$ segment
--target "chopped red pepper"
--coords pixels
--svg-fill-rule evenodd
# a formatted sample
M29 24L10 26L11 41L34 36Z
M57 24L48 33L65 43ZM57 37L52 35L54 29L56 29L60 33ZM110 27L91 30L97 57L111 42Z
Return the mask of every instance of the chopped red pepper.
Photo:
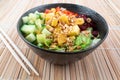
M72 12L68 10L64 10L61 12L69 16L74 15L77 17L79 15L76 13ZM61 11L61 8L59 6L55 8L56 10L56 12ZM51 12L51 10L50 9L46 9L45 12L46 14Z
M62 11L63 13L68 15L68 11L66 10Z
M77 13L74 14L77 18L78 14Z
M45 11L46 14L51 12L51 10L47 9Z
M70 15L74 15L76 16L78 15L70 11L66 10L64 10L63 13L70 16Z
M60 11L60 7L57 7L56 10L56 12Z

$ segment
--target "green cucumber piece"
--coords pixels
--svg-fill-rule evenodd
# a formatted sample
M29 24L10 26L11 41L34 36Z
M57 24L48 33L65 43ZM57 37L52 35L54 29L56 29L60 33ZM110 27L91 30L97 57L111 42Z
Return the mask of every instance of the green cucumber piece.
M41 32L43 28L41 24L41 20L39 19L38 18L35 22L36 27L37 27Z
M42 34L45 34L47 36L51 35L51 32L49 31L45 28L42 30Z
M34 14L35 14L37 18L40 18L40 14L37 10Z
M29 20L33 20L34 21L38 18L39 18L36 14L32 13L30 13L29 16Z
M38 34L36 35L37 39L37 42L40 43L44 44L44 42L46 39L46 38L45 34Z
M45 24L45 19L42 19L41 22L41 24Z
M35 25L24 25L21 27L21 31L26 34L34 33L36 29Z
M45 24L41 24L42 28L45 28L47 26Z
M35 25L33 24L35 23L32 19L28 21L28 24L31 25Z
M39 44L43 44L48 47L49 47L52 41L51 39L46 39L46 35L44 34L38 34L36 35L38 44L41 43Z
M26 16L22 18L23 22L24 23L28 23L29 22L29 18L30 17Z
M45 19L45 13L40 13L40 15L41 19Z
M47 47L49 47L52 41L51 39L46 39L44 43Z
M41 13L37 11L35 13L37 17L38 15L39 19L43 20L45 18L45 14L43 13Z
M38 43L37 46L41 48L41 47L45 46L41 43Z
M36 38L34 34L32 33L31 33L25 37L29 42L32 42L36 40Z

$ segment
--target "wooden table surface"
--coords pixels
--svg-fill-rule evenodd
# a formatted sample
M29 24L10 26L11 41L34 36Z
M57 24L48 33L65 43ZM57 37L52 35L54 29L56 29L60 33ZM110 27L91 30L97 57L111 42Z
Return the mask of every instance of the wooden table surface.
M0 0L0 25L8 35L14 42L22 51L23 53L29 60L37 70L39 72L40 76L36 76L31 70L31 76L29 76L14 58L6 47L0 39L0 80L120 80L120 32L120 4L119 6L120 0ZM19 18L25 11L31 8L44 4L53 3L73 3L83 5L88 7L96 11L102 15L106 20L109 26L109 34L107 38L101 46L100 46L93 52L89 55L83 59L74 63L63 66L59 66L52 64L49 63L45 61L38 56L26 46L26 45L17 34L16 25Z

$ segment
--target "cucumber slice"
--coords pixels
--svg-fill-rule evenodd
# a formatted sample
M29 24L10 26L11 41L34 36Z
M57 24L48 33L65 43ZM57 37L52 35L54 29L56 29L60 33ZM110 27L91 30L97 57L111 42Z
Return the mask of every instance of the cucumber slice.
M45 13L40 12L42 13L40 13L41 18L45 18Z
M29 20L33 20L34 22L38 17L39 19L39 16L33 13L30 13L29 16Z
M41 13L37 11L35 13L38 18L42 20L45 18L45 14L43 13Z
M34 22L32 19L28 21L29 26L30 25L34 25L35 20Z
M42 30L42 34L45 34L47 36L51 35L51 32L49 31L45 28Z
M45 28L47 26L45 24L41 24L42 28Z
M30 33L30 34L26 36L26 39L30 42L32 42L36 40L36 38L34 34L32 33Z
M26 16L22 18L23 22L24 23L28 23L29 22L29 18L30 17Z
M40 14L37 14L40 12L36 12L34 13L30 13L28 18L29 18L28 24L35 24L35 22L38 18L39 19Z
M41 21L42 24L45 24L45 20L44 17Z
M41 14L37 11L35 11L35 14L39 15Z
M37 46L41 48L41 47L45 46L41 43L38 43Z
M52 41L51 39L46 39L44 43L47 47L49 47Z
M51 39L46 39L46 35L44 34L39 34L35 35L37 36L37 41L39 45L39 47L42 43L43 46L43 44L47 46L48 47L49 47L52 41ZM41 44L39 44L39 43L40 43Z
M41 20L39 19L38 18L35 22L35 24L40 31L42 31L43 28L41 24Z
M46 38L45 34L37 34L36 37L37 37L37 41L38 43L42 43L43 44L45 42Z
M26 34L29 34L35 32L36 28L35 25L23 25L21 29L22 32Z

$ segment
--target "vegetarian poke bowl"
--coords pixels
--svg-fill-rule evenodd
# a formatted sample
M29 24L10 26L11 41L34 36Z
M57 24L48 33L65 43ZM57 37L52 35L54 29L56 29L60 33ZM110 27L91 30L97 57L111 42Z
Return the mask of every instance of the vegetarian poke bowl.
M108 27L106 22L102 16L101 16L96 12L86 7L74 4L61 3L57 3L55 4L48 4L39 6L31 9L24 13L21 17L18 22L17 27L18 32L21 37L28 45L31 49L41 57L46 60L53 63L60 64L64 64L76 61L77 60L81 59L86 56L90 53L102 43L106 37L108 33Z

